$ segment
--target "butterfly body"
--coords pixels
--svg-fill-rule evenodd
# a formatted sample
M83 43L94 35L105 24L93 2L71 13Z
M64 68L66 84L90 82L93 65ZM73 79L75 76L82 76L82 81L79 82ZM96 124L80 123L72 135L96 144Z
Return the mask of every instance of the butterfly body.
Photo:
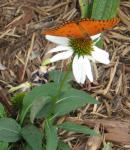
M72 21L66 22L63 24L59 26L52 29L49 29L42 32L45 35L49 35L60 36L74 38L82 38L86 36L92 36L102 32L106 29L109 29L116 25L119 21L119 19L117 18L112 18L114 19L106 20L95 20L87 19L83 19L76 21Z

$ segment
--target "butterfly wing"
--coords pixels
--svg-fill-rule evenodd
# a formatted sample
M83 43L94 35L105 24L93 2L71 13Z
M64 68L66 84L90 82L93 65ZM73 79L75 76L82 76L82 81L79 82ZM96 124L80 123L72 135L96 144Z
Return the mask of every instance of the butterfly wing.
M52 29L49 29L42 32L42 34L47 35L61 36L65 37L74 38L83 38L85 36L91 36L99 33L105 30L106 29L112 28L114 26L119 22L119 19L117 18L113 18L115 19L107 20L96 20L82 19L76 22L73 21L67 22L59 26Z
M80 30L78 24L77 24L74 22L68 22L64 23L64 24L52 29L49 29L42 32L42 34L47 35L61 36L65 37L78 38L82 37L84 35L82 35Z
M102 32L106 29L109 29L115 26L119 21L119 19L118 18L114 18L110 20L94 20L84 19L79 21L79 26L81 26L87 34L91 35L89 36L95 35Z

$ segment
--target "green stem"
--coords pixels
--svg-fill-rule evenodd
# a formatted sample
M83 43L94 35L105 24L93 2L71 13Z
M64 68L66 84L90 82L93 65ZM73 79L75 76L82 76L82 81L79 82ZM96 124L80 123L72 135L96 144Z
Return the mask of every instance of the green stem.
M71 64L69 64L68 69L66 70L68 70L64 76L64 77L60 83L60 85L57 93L55 97L53 97L52 104L52 111L51 111L49 116L48 119L50 119L54 116L53 115L55 109L55 105L59 96L60 96L62 90L65 82L67 78L69 73L71 72L69 71L70 69Z
M59 96L61 92L65 82L67 77L69 73L69 71L67 71L63 79L62 80L57 93L56 98L56 100Z

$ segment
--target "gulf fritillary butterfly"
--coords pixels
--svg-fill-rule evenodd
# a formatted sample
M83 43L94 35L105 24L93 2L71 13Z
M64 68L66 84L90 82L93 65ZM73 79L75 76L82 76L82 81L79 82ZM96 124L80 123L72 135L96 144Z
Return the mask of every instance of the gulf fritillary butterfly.
M86 19L82 19L78 21L70 21L66 22L63 24L59 26L52 29L47 29L49 30L42 31L42 34L47 35L62 36L65 37L78 38L82 38L86 35L90 36L95 35L99 33L100 33L106 29L109 29L116 25L119 21L119 19L117 18L112 18L114 19L106 20L96 20Z

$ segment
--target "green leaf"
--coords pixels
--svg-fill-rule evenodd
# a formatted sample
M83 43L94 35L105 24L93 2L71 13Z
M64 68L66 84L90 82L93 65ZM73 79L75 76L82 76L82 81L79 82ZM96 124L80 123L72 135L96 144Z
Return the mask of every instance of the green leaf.
M104 19L110 19L116 16L117 12L117 8L119 7L120 0L99 0L101 1L97 0L94 0L93 3L93 5L91 17L93 19L101 20Z
M49 99L49 97L43 97L42 99L42 96L39 100L35 101L34 102L32 105L30 113L30 119L33 124L33 122L34 120L37 115L40 111L40 110L45 108L43 107L48 103Z
M21 128L19 124L14 120L10 118L0 118L0 141L9 142L14 142L18 141L21 137L20 130L21 132Z
M62 84L62 80L64 80L64 84L63 85L62 90L67 90L71 88L71 85L68 83L73 79L73 75L72 72L63 72L55 70L54 70L49 73L50 79L54 81L56 84L61 85Z
M13 97L11 99L13 106L13 107L15 110L20 109L21 109L24 97L26 94L25 92L21 93L18 93Z
M111 150L110 143L109 142L105 144L102 150Z
M83 0L79 0L79 4L81 12L81 18L90 18L92 9L92 2L91 1Z
M22 124L25 117L28 112L32 106L34 101L36 101L44 97L48 96L52 97L56 95L54 94L56 94L58 89L58 85L54 83L47 83L49 84L45 84L41 86L37 87L34 88L30 93L25 96L23 100L23 104L22 111L20 117L20 123Z
M24 150L32 150L32 149L27 143L24 147Z
M5 142L1 142L0 140L0 150L8 150L8 143Z
M66 75L66 72L56 71L58 70L54 70L49 73L50 79L54 81L54 82L59 84L63 79ZM69 72L69 74L67 74L67 78L66 78L65 82L68 82L72 80L73 79L73 75L72 72Z
M103 48L103 40L101 38L96 44L97 47L102 48Z
M45 117L43 118L45 118L49 117L51 109L52 109L52 102L51 101L46 104L45 105L37 114L36 117L37 119Z
M27 143L32 149L33 150L41 150L42 148L42 134L38 128L33 125L29 125L31 126L27 126L23 128L21 132L24 139Z
M88 94L86 92L74 89L70 89L70 90L64 92L64 93L57 101L55 107L55 111L54 115L56 116L60 116L66 114L67 114L72 111L77 109L78 108L83 106L87 104L87 103L92 104L97 104L100 102L96 101L96 99L92 97Z
M3 104L0 103L0 118L6 117L6 114Z
M58 146L58 150L71 150L69 146L67 146L69 145L63 142L64 141L59 141Z
M85 126L76 124L71 122L65 122L62 124L58 125L58 128L61 128L68 131L73 131L74 132L81 133L93 136L100 135L93 130Z
M57 136L57 130L55 126L53 126L51 122L47 120L46 120L45 124L45 128L46 140L46 150L57 150L58 137Z

